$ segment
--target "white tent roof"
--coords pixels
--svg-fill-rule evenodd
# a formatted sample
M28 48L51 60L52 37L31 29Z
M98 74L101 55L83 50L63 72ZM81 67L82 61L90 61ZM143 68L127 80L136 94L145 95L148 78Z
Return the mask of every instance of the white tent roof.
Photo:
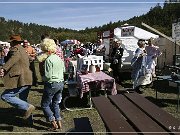
M128 26L124 27L116 28L114 30L114 35L118 38L125 38L129 37L127 38L134 37L138 39L142 39L147 40L151 38L151 37L154 38L159 38L159 35L157 35L147 31L135 26ZM133 29L134 30L133 35L134 36L122 36L122 29L127 29L125 28L129 29Z

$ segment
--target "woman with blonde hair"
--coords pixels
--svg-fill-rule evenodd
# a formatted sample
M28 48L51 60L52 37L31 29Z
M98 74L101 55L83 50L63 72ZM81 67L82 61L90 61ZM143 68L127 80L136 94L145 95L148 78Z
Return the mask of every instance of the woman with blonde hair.
M44 84L44 90L41 102L41 106L43 109L44 114L47 120L51 122L52 127L49 130L53 131L62 128L61 122L60 109L59 104L61 101L63 88L64 86L64 74L65 68L63 60L58 56L56 54L56 45L53 39L50 39L46 38L42 41L41 46L41 48L44 53L42 57L41 55L38 59L42 61L44 61L44 74L43 78Z

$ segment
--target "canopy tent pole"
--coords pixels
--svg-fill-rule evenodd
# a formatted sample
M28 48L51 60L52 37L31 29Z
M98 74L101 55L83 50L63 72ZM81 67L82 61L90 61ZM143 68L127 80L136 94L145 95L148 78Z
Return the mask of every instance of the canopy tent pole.
M175 40L162 33L157 30L142 22L141 25L142 25L151 30L155 32L165 38L169 40L174 43L175 43L175 41ZM179 47L180 45L180 43L176 43Z

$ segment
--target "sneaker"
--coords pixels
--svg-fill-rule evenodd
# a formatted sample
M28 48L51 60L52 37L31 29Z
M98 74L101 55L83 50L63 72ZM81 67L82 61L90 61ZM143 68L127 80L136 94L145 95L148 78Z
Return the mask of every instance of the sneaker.
M23 118L25 119L29 118L31 114L35 109L36 108L32 105L29 105L29 108L27 109Z

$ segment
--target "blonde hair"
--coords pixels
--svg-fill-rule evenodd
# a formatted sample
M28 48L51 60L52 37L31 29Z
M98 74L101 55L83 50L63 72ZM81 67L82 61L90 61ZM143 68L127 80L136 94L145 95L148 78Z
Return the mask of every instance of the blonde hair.
M53 39L45 38L41 43L40 45L42 50L42 51L46 52L50 51L51 53L55 53L57 49L57 47Z

